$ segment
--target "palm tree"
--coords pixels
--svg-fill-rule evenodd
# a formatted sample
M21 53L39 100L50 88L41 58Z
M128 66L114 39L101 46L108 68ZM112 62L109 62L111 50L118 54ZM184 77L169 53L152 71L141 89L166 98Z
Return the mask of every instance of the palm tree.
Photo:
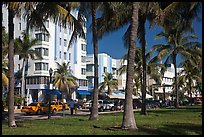
M178 97L177 86L177 61L177 55L179 54L184 57L184 58L192 55L193 53L193 52L188 50L190 46L191 48L196 45L201 45L197 42L191 41L189 41L190 38L194 39L197 37L193 35L185 36L185 31L182 29L181 31L180 29L178 24L175 24L174 28L169 27L169 29L164 32L157 34L157 38L163 37L164 38L167 40L167 44L166 45L162 44L158 44L153 46L152 49L153 51L156 50L158 51L158 56L156 57L160 60L164 57L166 57L166 62L170 63L171 60L173 60L173 62L175 70L175 89L176 97ZM176 98L175 107L178 107L178 98Z
M134 71L134 67L135 51L136 46L135 48L136 43L135 39L137 35L138 16L139 3L140 2L133 2L132 5L132 10L131 25L130 40L130 44L128 50L127 70L127 79L126 86L125 103L123 117L122 125L122 129L137 129L137 128L134 116L133 109L132 99L133 87L133 77L132 72Z
M54 81L53 83L55 88L61 91L62 93L62 98L64 93L64 95L68 95L68 97L69 101L71 98L71 94L73 93L73 89L72 91L71 88L74 89L72 88L76 89L78 86L77 81L76 83L77 78L72 75L72 72L69 68L68 70L69 66L69 63L66 64L65 62L61 65L57 62L56 62L58 66L57 70L54 73Z
M197 52L200 52L200 54L195 54L197 55L192 56L187 60L186 60L180 64L183 69L182 69L180 73L181 75L180 77L179 75L179 80L183 82L181 83L184 83L188 90L189 91L188 94L190 94L191 102L191 106L192 104L192 88L196 86L194 85L197 83L201 83L202 79L202 74L200 73L200 69L198 65L201 61L202 56L201 51L201 50ZM195 59L196 57L196 61ZM196 82L194 82L195 80Z
M96 13L100 8L103 4L104 3L98 2L81 2L80 5L80 9L81 13L82 13L86 16L87 20L90 14L92 18L92 23L91 28L92 34L93 40L92 38L93 43L94 53L94 86L92 99L93 99L92 107L90 115L89 120L96 120L98 117L98 89L99 85L98 80L98 35L97 26Z
M8 33L9 37L9 48L8 52L9 64L9 81L8 98L8 127L13 128L11 127L16 127L16 125L14 115L14 26L13 21L15 13L14 14L15 8L12 7L16 4L11 2L12 3L8 3L8 25L9 29Z
M180 31L187 32L189 31L194 32L193 28L192 27L192 22L195 18L199 19L198 15L199 15L201 4L200 2L184 2L186 3L180 2L174 2L172 3L167 3L161 4L161 7L165 7L162 14L161 19L160 25L162 26L165 31L169 31L170 28L174 28L172 30L173 32L176 28L177 29ZM176 93L175 107L177 107L179 106L178 102L179 98L178 99L179 92L178 94L177 76L177 72L175 68L175 95ZM177 54L178 53L174 52L173 64L177 64L176 63L176 58ZM173 41L177 46L178 43L175 38L170 38L175 40L170 40ZM177 35L173 36L175 37ZM173 66L176 67L175 65ZM176 33L175 31L174 33ZM176 24L178 25L175 25Z
M39 39L30 39L29 33L28 35L26 32L22 32L23 38L23 40L19 39L21 38L15 39L14 44L14 48L15 48L14 50L15 54L19 55L19 58L22 59L23 59L22 71L21 88L21 98L24 98L25 96L25 71L27 71L26 69L26 65L29 65L25 63L27 63L29 58L34 59L42 59L41 54L37 51L32 48L37 45L39 41L37 40ZM24 102L22 102L21 106L23 106Z
M105 90L106 87L108 87L108 94L111 95L112 95L112 90L114 89L118 89L118 81L115 79L114 78L112 74L111 73L107 73L107 71L104 75L104 80L101 84L100 82L99 89L101 90Z

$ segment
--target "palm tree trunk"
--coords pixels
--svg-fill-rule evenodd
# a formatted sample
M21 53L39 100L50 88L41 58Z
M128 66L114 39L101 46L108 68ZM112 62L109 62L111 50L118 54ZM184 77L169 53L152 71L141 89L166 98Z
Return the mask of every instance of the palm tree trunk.
M23 64L22 68L23 66L22 74L21 87L21 96L22 100L21 103L21 107L24 106L24 102L23 99L25 96L25 59L23 59Z
M179 98L178 94L179 96L178 91L177 77L177 71L176 58L176 53L174 53L173 57L173 61L175 72L175 91L176 95L175 104L175 108L178 108L179 106L179 102L178 104L179 100Z
M128 51L127 69L127 73L126 88L125 101L124 108L123 119L121 128L124 129L137 129L137 128L134 116L133 107L133 101L132 97L133 89L133 77L132 73L134 72L134 62L135 58L136 40L137 33L138 21L138 16L139 2L133 2L132 7L131 27L130 42L130 43Z
M192 100L193 102L192 97L192 88L190 78L189 81L189 85L190 95L190 99L191 101L190 102L192 107Z
M14 115L14 26L13 22L14 16L14 11L8 7L8 21L9 33L8 31L9 35L9 49L8 53L9 63L9 82L8 99L8 127L13 128L11 127L16 127L16 125ZM9 5L10 7L10 4Z
M146 105L145 101L146 95L146 63L145 48L146 50L145 46L146 48L145 32L145 24L146 18L144 15L142 18L142 23L141 21L142 25L141 26L142 32L141 32L143 36L141 39L142 51L142 59L143 71L142 75L143 75L142 79L143 77L143 84L142 82L143 90L141 91L142 93L142 104L141 113L142 115L146 115L147 114L146 109Z
M112 95L112 92L109 86L108 87L108 91L109 95Z
M94 83L93 100L91 112L89 119L90 120L94 120L98 118L98 45L97 32L96 28L97 24L96 19L96 11L95 4L93 1L91 4L92 18L92 22L93 26L92 29L93 39L94 55Z

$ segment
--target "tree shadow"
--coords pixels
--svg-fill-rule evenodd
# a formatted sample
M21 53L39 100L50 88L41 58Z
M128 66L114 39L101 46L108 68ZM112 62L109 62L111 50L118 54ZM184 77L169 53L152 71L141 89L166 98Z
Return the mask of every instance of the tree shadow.
M202 126L194 124L186 123L175 123L177 124L173 124L163 125L163 127L157 129L159 130L155 131L159 134L157 135L186 135L193 134L202 135Z

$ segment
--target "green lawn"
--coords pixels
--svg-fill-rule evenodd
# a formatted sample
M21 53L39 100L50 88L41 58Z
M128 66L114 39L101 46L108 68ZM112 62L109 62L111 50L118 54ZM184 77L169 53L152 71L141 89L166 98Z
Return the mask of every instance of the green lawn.
M50 119L42 120L37 120L15 121L18 126L17 128L9 129L6 123L2 123L2 134L5 135L202 135L202 117L199 116L202 111L202 106L190 106L188 107L182 107L178 109L160 109L149 111L147 116L143 116L138 113L140 112L135 112L135 117L138 129L133 131L127 130L122 130L115 128L111 130L110 127L117 127L121 126L123 116L122 113L108 114L99 115L99 120L93 121L88 120L89 116L71 116L63 118Z

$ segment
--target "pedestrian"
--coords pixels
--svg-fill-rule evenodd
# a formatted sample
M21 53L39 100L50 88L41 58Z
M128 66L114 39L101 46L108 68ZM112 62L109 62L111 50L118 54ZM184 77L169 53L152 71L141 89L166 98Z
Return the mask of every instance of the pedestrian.
M71 111L71 115L73 115L74 107L75 103L72 98L69 105Z
M75 108L75 114L77 114L78 108L78 103L76 102L74 106Z

